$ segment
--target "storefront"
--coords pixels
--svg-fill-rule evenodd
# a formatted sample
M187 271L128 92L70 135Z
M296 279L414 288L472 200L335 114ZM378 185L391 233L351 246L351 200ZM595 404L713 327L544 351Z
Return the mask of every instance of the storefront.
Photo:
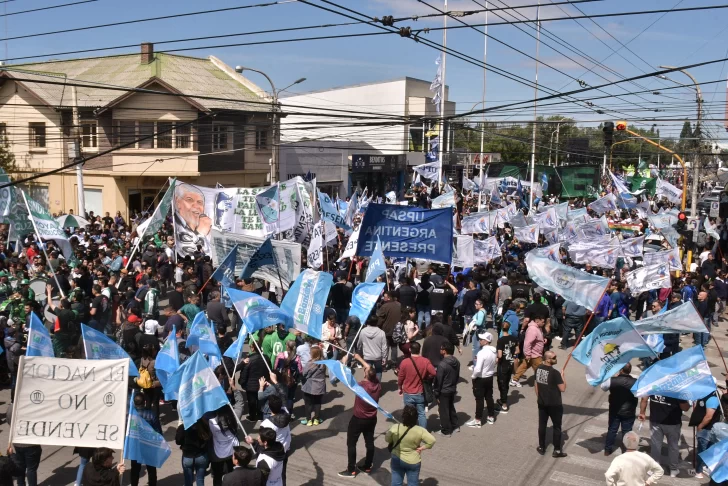
M353 154L351 158L351 193L357 188L363 189L368 188L370 194L374 194L378 196L383 196L390 191L395 191L398 195L404 186L404 179L406 167L406 155L402 154L389 155L377 154Z

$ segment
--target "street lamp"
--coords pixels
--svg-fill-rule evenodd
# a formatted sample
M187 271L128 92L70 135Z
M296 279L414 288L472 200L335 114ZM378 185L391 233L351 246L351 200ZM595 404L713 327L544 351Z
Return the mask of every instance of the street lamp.
M695 156L693 172L693 178L691 192L691 215L695 217L697 214L697 204L700 170L700 149ZM702 99L702 94L698 81L687 71L679 68L679 71L689 77L693 83L697 98L697 112L696 131L700 134ZM658 66L662 69L677 69L676 67L670 66ZM670 79L665 76L664 79L667 79L677 84L682 84ZM700 141L698 141L698 147L700 147ZM686 190L687 186L683 189Z
M270 182L273 183L278 172L279 162L279 155L280 131L277 122L277 115L280 110L278 99L279 94L292 86L303 83L307 78L300 78L284 88L280 90L276 90L275 86L271 78L264 71L242 66L236 66L235 71L242 75L244 70L252 71L263 75L267 80L271 86L272 94L272 108L271 106L273 129L273 143L272 152L271 175Z

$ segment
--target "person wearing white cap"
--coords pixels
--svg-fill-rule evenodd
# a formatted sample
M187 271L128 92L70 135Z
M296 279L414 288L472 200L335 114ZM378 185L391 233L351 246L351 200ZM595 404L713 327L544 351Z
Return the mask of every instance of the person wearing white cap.
M476 403L475 418L464 424L469 427L478 428L482 427L482 422L484 401L487 405L488 414L487 419L487 424L494 424L494 415L493 384L494 376L496 371L497 359L496 349L491 345L492 339L492 335L487 332L481 332L477 337L481 347L477 354L475 364L471 375L474 396Z

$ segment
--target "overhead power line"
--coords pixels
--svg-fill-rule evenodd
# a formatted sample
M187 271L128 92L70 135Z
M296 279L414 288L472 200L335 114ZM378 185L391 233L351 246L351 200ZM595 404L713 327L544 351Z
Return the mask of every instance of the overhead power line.
M49 6L27 10L8 13L0 14L0 17L6 17L19 15L23 14L43 11L84 4L96 2L100 0L82 0L80 1L64 4Z

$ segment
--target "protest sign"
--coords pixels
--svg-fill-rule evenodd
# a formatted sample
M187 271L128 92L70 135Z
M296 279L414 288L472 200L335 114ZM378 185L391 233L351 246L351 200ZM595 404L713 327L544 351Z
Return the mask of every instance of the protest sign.
M455 237L455 244L453 249L452 266L454 267L469 268L474 265L473 258L473 237L468 235L459 235Z
M419 208L390 205L370 204L361 224L362 229L358 240L357 255L370 257L374 251L377 235L381 239L384 255L390 257L418 258L451 264L452 245L448 242L452 241L452 210L448 208L435 210L428 210Z
M61 446L121 449L124 443L125 431L129 359L109 360L81 360L43 357L24 357L20 359L11 427L11 442L15 444L31 444Z
M46 208L28 196L23 192L27 208L38 236L39 238L54 240L61 250L65 258L70 258L73 252L72 248L64 229L60 227L59 223L52 217Z

